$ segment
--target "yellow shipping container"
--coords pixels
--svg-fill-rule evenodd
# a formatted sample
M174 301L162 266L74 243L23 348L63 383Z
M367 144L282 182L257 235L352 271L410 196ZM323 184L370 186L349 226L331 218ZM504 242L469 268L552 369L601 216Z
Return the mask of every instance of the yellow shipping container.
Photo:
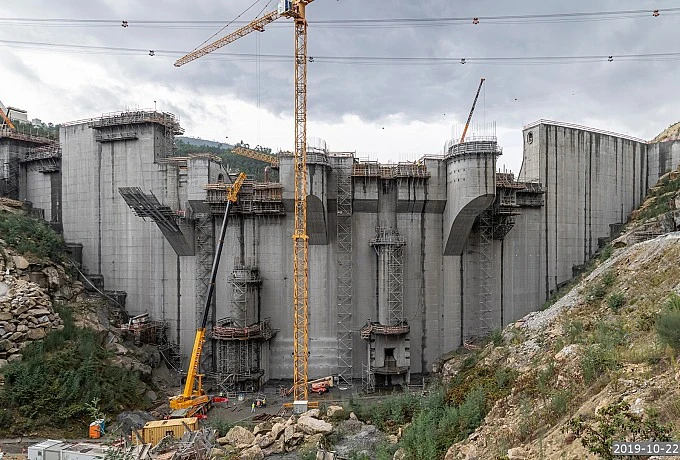
M189 418L161 420L147 422L141 431L142 441L133 429L132 436L133 444L149 443L155 446L163 438L167 436L173 436L178 439L187 431L187 426L192 431L198 430L198 418L193 417Z

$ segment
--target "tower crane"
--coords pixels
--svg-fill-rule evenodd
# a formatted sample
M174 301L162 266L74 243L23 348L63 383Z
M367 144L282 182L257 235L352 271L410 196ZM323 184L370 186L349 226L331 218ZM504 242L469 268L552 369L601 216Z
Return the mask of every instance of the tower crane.
M485 80L485 78L481 78L479 86L473 102L472 107L466 122L460 141L460 143L463 143L471 121L476 104L483 84Z
M293 307L294 312L293 349L294 370L293 375L293 392L295 401L308 401L308 247L308 237L306 227L306 198L307 192L306 141L307 95L307 31L306 8L313 0L280 0L277 9L253 21L230 34L223 37L192 52L177 60L174 65L179 67L208 54L255 31L264 31L264 26L282 17L293 19L295 32L294 81L295 109L294 117L295 123L294 178L294 229L293 240L294 244Z

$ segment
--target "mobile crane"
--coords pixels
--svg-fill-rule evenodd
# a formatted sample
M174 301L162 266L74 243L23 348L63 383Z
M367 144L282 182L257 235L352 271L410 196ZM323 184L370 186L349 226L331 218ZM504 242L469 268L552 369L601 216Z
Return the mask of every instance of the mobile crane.
M464 141L467 132L473 115L478 98L483 84L486 78L481 78L479 86L473 102L472 107L466 122L460 141L461 145Z
M205 339L206 327L215 288L215 283L225 237L229 214L232 206L237 200L239 191L247 175L241 172L227 193L227 203L221 226L219 239L212 266L210 282L205 301L201 326L197 329L183 393L169 398L170 408L174 411L171 417L190 417L209 406L210 400L203 389L202 382L203 374L199 373L200 360Z

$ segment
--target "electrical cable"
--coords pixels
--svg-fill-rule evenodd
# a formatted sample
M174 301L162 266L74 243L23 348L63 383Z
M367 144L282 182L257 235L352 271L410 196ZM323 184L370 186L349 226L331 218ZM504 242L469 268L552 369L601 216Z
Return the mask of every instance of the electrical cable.
M361 28L365 27L378 28L410 27L419 25L428 27L460 24L464 25L503 24L553 23L566 22L584 22L606 20L631 19L649 17L660 17L680 14L680 7L672 8L603 11L514 15L423 18L376 18L309 20L309 24L318 28ZM0 24L11 25L71 26L84 26L105 27L120 26L125 23L127 27L166 27L170 28L192 26L199 28L213 27L225 22L217 20L159 20L137 19L128 20L108 19L33 18L32 18L0 18ZM233 20L229 22L209 38L206 42L229 26L246 24L250 22L238 20L261 0L257 0ZM280 23L275 25L289 27L290 23ZM259 12L258 17L269 5L271 1Z
M454 57L432 56L428 57L402 56L310 56L310 61L317 63L339 64L392 65L431 65L438 64L453 65L481 64L490 65L547 65L573 63L610 62L622 62L675 61L680 59L680 52L670 52L668 53L652 53L596 55L548 56L501 56L479 57ZM10 46L16 49L20 48L47 51L55 51L79 54L93 54L150 55L150 49L51 43L8 40L0 40L0 46ZM294 59L292 55L245 53L228 53L216 51L203 58L221 61L245 61L252 62L258 59L269 62L290 62ZM153 50L153 56L161 56L172 57L185 55L187 51L171 50Z

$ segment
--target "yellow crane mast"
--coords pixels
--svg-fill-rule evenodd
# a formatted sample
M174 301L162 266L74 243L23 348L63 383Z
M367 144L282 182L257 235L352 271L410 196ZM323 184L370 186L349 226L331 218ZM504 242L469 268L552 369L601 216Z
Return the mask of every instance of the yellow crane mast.
M481 78L479 86L475 97L473 102L472 107L465 125L464 128L460 141L460 143L463 143L471 121L476 104L483 84L485 80L485 78Z
M294 363L294 388L293 392L295 401L308 401L308 395L308 259L308 237L306 229L306 195L307 172L306 163L307 74L307 35L306 6L314 0L280 0L277 10L273 11L228 35L194 51L179 59L174 65L178 67L208 54L254 31L264 31L264 26L281 17L293 18L295 26L294 86L295 102L295 149L294 154L295 186L295 206L294 217L295 227L293 236L294 246L294 285L293 289L294 329L293 357Z

